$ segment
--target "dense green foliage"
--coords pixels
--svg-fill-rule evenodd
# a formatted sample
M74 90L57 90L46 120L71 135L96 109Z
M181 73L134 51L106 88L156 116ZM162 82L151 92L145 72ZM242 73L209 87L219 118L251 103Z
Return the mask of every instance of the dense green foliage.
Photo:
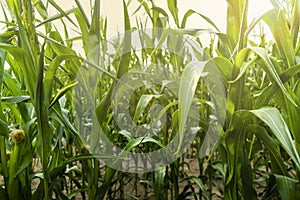
M247 20L248 14L248 0L227 0L227 31L223 34L209 17L190 10L180 19L176 0L168 0L168 10L157 7L152 0L137 0L140 5L138 10L146 13L149 23L138 19L136 24L131 21L127 10L130 2L124 2L124 34L109 44L107 36L107 19L100 17L100 0L91 1L93 9L91 16L87 16L79 0L74 0L77 7L63 11L55 1L0 0L0 4L6 18L0 20L4 27L0 35L0 86L1 92L0 111L0 172L1 176L0 199L182 199L300 199L300 78L300 43L299 39L300 7L299 0L272 1L274 8L249 24ZM86 110L83 104L95 105L95 119L108 139L126 152L151 152L168 144L179 130L179 152L184 139L184 127L187 120L185 113L193 103L199 104L199 128L192 144L185 154L172 163L153 172L138 174L122 172L103 164L100 160L115 159L107 154L96 155L91 153L93 141L84 142L84 135L89 132L89 123L76 116L91 112L93 108ZM167 116L165 123L155 136L136 136L134 132L123 131L116 123L111 105L113 93L118 81L130 70L135 70L139 78L146 76L140 66L145 63L159 63L162 71L169 70L169 76L182 75L188 82L180 82L175 93L168 89L167 79L159 84L146 84L135 91L130 101L130 113L135 124L146 124L151 117L150 107L159 102L163 107L159 114ZM222 109L218 102L220 97L214 96L210 87L206 85L203 74L192 74L188 51L183 48L186 35L200 48L194 48L193 53L204 66L216 66L221 75L226 95L226 116L224 124L217 129L220 136L209 153L202 157L201 147L210 125L214 109ZM210 25L211 29L187 29L186 24L191 15L197 15ZM134 39L130 33L138 28L147 48L137 50L132 43ZM250 37L261 24L269 28L273 37L267 39L264 32L254 37ZM80 36L70 37L69 25L75 26ZM77 42L82 42L83 52L78 54L73 46ZM210 34L210 44L205 46L202 38L203 34ZM49 16L47 11L50 6L57 10L57 15ZM76 98L76 90L88 95L86 99ZM150 26L155 28L149 36L145 28ZM167 49L159 48L163 42L167 42ZM110 46L114 46L114 54L109 52ZM63 29L56 29L56 24L61 24ZM218 103L212 106L212 98ZM192 173L188 168L198 169ZM82 89L76 89L77 85L81 85Z

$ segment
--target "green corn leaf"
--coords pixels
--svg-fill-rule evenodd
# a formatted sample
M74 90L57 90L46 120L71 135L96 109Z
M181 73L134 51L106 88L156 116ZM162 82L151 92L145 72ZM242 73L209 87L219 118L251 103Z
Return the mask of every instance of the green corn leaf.
M218 42L218 49L217 47L216 51L220 57L221 56L222 56L229 59L230 58L232 58L232 52L233 54L235 44L233 42L230 38L229 35L221 33L216 33L219 39Z
M23 68L19 70L24 70L25 72L24 74L26 82L27 82L30 94L33 96L33 92L35 87L35 82L34 82L36 79L34 68L32 63L30 62L31 58L24 48L22 48L7 44L1 44L0 42L0 48L1 48L6 51L14 57L14 62L18 63Z
M18 103L25 102L31 99L30 96L11 96L13 97L9 96L11 97L1 97L1 101L4 103L15 103L13 104Z
M161 144L161 142L151 137L145 136L147 137L142 137L136 138L128 142L125 148L124 147L124 151L121 153L120 157L125 156L126 156L127 153L135 148L139 145L145 143L152 143L157 145L162 148L167 148Z
M67 85L58 91L58 92L55 96L51 101L49 106L50 108L63 96L69 91L76 85L77 85L78 82L73 82L75 83L71 83Z
M124 46L123 46L121 58L118 66L118 70L117 77L120 78L128 71L130 62L131 54L130 52L131 48L131 33L130 29L131 29L130 23L130 19L125 1L123 1L124 13L125 34L124 37L123 42L124 40Z
M187 20L191 15L196 14L198 15L206 21L215 28L217 32L221 32L220 31L213 21L208 17L200 13L193 10L188 10L185 14L181 23L181 28L185 28Z
M245 62L243 61L246 60L247 55L248 51L247 49L243 49L237 54L236 59L236 65L239 69L240 67L240 71L237 77L233 81L229 81L229 83L233 83L237 82L240 78L242 78L251 66L253 66L256 61L256 58L251 59L251 61Z
M246 155L246 137L247 131L246 133L246 128L250 121L250 117L245 117L245 114L240 112L235 112L232 118L229 130L230 130L226 138L226 146L228 153L228 165L229 163L228 173L226 179L225 187L225 191L224 198L235 199L238 197L237 191L245 191L240 195L243 195L245 199L257 199L257 194L253 187L253 178L251 175L251 169L250 162ZM240 184L241 181L244 184Z
M184 70L180 81L179 89L179 93L178 97L179 101L180 118L179 123L179 141L178 150L176 151L180 152L181 150L181 141L183 141L184 135L184 129L188 116L194 95L195 93L196 87L200 77L203 76L203 70L207 62L200 62L196 64L194 63L189 64Z
M12 76L11 76L6 72L4 72L3 83L4 85L8 90L12 96L16 97L20 96L24 96L22 91L19 85ZM22 118L25 122L29 122L31 119L30 112L31 112L29 108L24 104L20 103L19 105L18 103L18 114L15 116L22 116ZM33 102L32 99L33 98L29 98L30 101Z
M3 113L2 101L1 103L0 101L0 154L1 160L2 172L5 186L6 185L8 185L9 179L10 181L7 163L6 151L7 147L6 146L6 139L4 139L8 137L8 124ZM1 87L0 94L1 98L3 94L3 88L2 90L4 83L3 85L5 63L6 58L7 54L4 50L0 48L0 89ZM5 193L1 192L2 193L1 196L5 198L6 195L7 197L7 190L5 190ZM6 42L6 39L0 37L0 42Z
M276 179L277 189L280 195L281 199L299 199L300 197L300 193L297 191L300 191L300 184L298 180L292 179L288 177L275 174L271 176L275 176Z
M72 8L72 9L65 11L65 13L64 14L60 13L50 17L46 19L42 22L37 25L36 28L40 27L48 23L55 21L55 20L60 19L64 17L66 16L64 15L70 15L68 14L74 13L75 10L77 10L77 8Z
M285 122L280 113L276 108L270 107L264 107L264 108L248 111L252 113L268 125L283 147L295 163L296 166L299 171L300 168L300 158L295 146L289 130Z
M34 77L32 73L37 71L37 60L35 56L37 56L37 52L34 51L36 47L37 46L30 46L33 45L37 45L35 44L31 44L31 42L27 34L33 34L31 33L27 33L21 19L20 13L16 13L17 24L19 29L19 33L20 41L21 45L19 46L25 50L29 57L26 59L26 63L27 65L25 69L27 68L30 69L31 74L29 73L31 77L30 77L31 79L28 78L29 80L36 80L36 76L35 78L32 77ZM31 92L33 93L33 88L31 88L32 90ZM36 74L35 72L34 74ZM28 81L30 82L32 81Z
M282 160L280 151L279 146L275 140L269 134L263 127L256 124L251 124L247 126L247 129L251 132L256 135L256 136L266 147L269 151L271 155L272 162L271 163L272 172L286 176L288 176L288 173L285 165L284 164L283 160Z
M140 98L140 99L137 105L133 120L133 124L134 123L136 124L140 116L141 116L145 109L152 99L157 99L161 97L161 95L142 95Z
M80 135L76 129L74 127L70 121L67 116L67 113L64 113L61 108L58 104L54 104L51 111L54 111L49 113L49 117L50 115L52 119L53 118L58 122L63 125L70 135L74 140L74 142L77 148L81 147L83 143Z
M121 78L124 74L128 72L130 63L131 53L131 35L130 28L131 30L130 23L130 19L128 13L127 7L125 1L123 1L124 13L125 33L123 41L124 41L124 44L120 61L118 65L117 74L117 79ZM113 93L114 86L112 86L106 95L101 101L99 106L96 108L96 112L99 123L101 125L104 120L105 114L107 111L109 107L111 99L112 91Z
M179 12L177 6L177 0L168 0L168 7L174 19L175 23L177 26L178 27L180 27L179 23L178 12Z
M205 186L203 182L200 178L196 177L191 177L192 180L197 184L201 191L203 196L204 196L204 198L208 200L210 199L210 195L207 191Z
M85 24L86 24L87 27L90 28L90 25L88 17L87 18L86 13L83 8L79 0L75 0L75 1L80 13L81 13L83 17L83 21L81 21ZM78 20L79 25L80 23L82 22Z
M275 95L279 88L278 84L273 84L269 87L265 88L264 89L257 99L254 107L257 108L262 107L260 106L266 105L271 98L271 97ZM297 65L286 70L281 74L279 75L280 79L282 82L284 84L294 76L296 76L299 72L300 74L300 65Z
M14 80L12 76L6 72L4 72L3 80L3 84L9 91L13 96L22 96L22 92L18 83Z
M160 7L155 6L150 9L154 10L157 11L157 12L162 14L163 15L168 18L168 16L167 12Z
M293 47L296 48L297 43L299 34L300 20L300 2L296 0L294 1L292 2L294 2L293 9L292 19L291 30L291 35L293 42Z
M90 25L88 21L86 21L85 16L85 14L81 12L83 11L79 9L76 9L74 12L74 14L77 20L78 24L79 25L82 36L83 44L83 48L85 52L86 56L88 53L88 43L87 38L88 40L88 35L90 27Z
M127 6L124 0L123 1L124 17L125 33L123 41L123 46L121 58L117 69L117 78L121 78L124 74L128 72L131 58L131 31L130 18L128 12ZM112 93L114 88L114 84L108 92L105 97L101 100L100 104L96 109L96 113L98 121L98 122L101 126L105 119L105 115L106 115L110 104ZM116 170L109 167L106 169L104 177L104 182L99 188L97 192L97 196L99 199L103 199L107 191L112 180L111 180L114 175L116 172Z
M96 0L94 4L94 10L92 18L91 26L88 35L88 39L87 37L88 44L87 49L88 47L88 56L87 54L88 59L90 62L94 62L95 64L99 64L100 54L100 42L101 38L100 31L100 0Z
M298 106L291 96L288 92L287 90L280 79L279 75L276 70L270 59L267 54L265 50L265 49L257 47L251 47L253 48L248 48L250 49L258 55L263 61L265 65L263 66L266 72L270 73L269 74L274 80L281 90L282 92L287 98L291 103L295 105L295 107L299 107Z
M0 89L1 94L0 95L1 99L0 106L0 121L1 119L0 128L0 132L2 136L7 136L8 134L8 126L5 117L3 113L3 109L2 105L3 99L2 95L3 89L2 90L3 83L5 63L7 53L2 49L0 47ZM5 38L0 38L0 42L5 42ZM0 146L0 147L3 151L4 146ZM5 172L6 170L6 166L4 166ZM0 160L5 161L3 158ZM2 152L3 155L4 157L4 152ZM2 145L4 145L3 142ZM2 140L1 138L0 140Z
M134 138L131 133L125 130L121 130L118 134L122 135L123 136L129 141L133 140Z
M228 5L227 12L227 25L228 23L227 30L227 34L230 38L232 42L236 45L239 43L242 43L244 39L243 34L247 28L247 14L248 0L227 0ZM243 47L243 44L239 44L240 46L239 49L241 49L240 47Z
M69 54L76 55L76 51L66 46L62 43L63 41L62 37L58 31L51 31L49 35L49 39L47 36L42 36L48 40L49 44L53 50L57 55L65 54Z
M49 99L45 99L45 95L44 74L44 46L46 45L42 45L42 50L39 57L39 66L38 64L39 69L37 78L35 96L35 100L34 104L37 117L38 132L40 145L40 150L43 174L44 176L44 191L45 199L49 199L50 192L49 191L50 175L49 177L48 164L49 160L48 160L51 150L51 131L50 131L48 110L49 106Z
M20 60L25 57L27 59L29 59L28 55L24 49L22 48L11 45L10 44L0 43L0 47L2 51L4 50L8 52L14 56L16 60ZM2 62L6 61L4 60L6 59L2 60Z
M166 198L166 194L163 192L165 191L164 188L164 181L166 174L166 170L163 166L163 168L159 169L154 172L154 180L152 184L154 188L152 189L154 189L155 199Z
M153 24L154 20L153 22L153 16L152 16L148 5L146 1L144 0L137 0L140 4L138 8L134 11L132 15L136 14L141 8L142 7L144 8L147 14L150 18Z
M53 0L49 0L49 3L58 11L64 16L76 27L77 27L76 23L72 20L64 10Z
M8 22L9 20L7 13L4 11L6 11L2 2L0 2L1 7L2 11L2 13L3 13L5 18L5 22Z
M288 27L288 23L286 19L284 11L281 10L277 8L273 9L268 12L263 16L263 20L268 24L276 41L277 46L282 58L285 62L285 65L288 67L294 66L296 64L295 61L295 53L293 47L293 41Z
M45 73L44 83L45 87L45 100L46 98L49 102L52 96L52 91L55 78L56 71L59 67L61 62L65 61L63 60L73 59L77 57L73 55L60 55L53 59L53 60Z
M223 57L216 57L212 58L212 60L216 65L221 73L222 76L224 80L224 82L227 82L231 80L232 79L232 75L234 67L232 63L227 59Z
M179 106L182 113L181 116L181 120L180 120L182 124L185 124L192 101L196 88L198 81L202 74L203 69L207 63L208 62L202 62L197 65L191 64L186 67L184 71L180 82L179 91Z
M47 19L48 17L47 9L43 2L38 0L37 1L35 0L33 2L34 6L43 19Z

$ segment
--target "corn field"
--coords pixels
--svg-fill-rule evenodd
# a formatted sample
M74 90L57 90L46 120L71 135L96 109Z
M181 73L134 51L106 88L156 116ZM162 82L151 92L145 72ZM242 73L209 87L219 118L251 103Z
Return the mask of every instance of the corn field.
M293 200L300 199L300 43L299 37L300 17L300 0L269 0L274 7L258 18L248 20L249 0L227 0L227 28L223 33L211 18L190 8L181 18L177 0L166 0L167 9L158 6L154 0L123 0L123 15L115 13L123 22L124 28L112 37L108 36L108 19L101 14L101 0L84 1L72 0L76 6L65 10L54 0L0 0L4 19L0 19L1 27L0 38L0 199L57 199L61 200L70 199L214 199L237 200L274 199ZM198 27L186 28L191 16L196 16L207 24L207 28ZM139 5L134 13L128 11L133 1ZM144 13L145 19L135 17L137 12ZM82 4L91 4L88 13ZM57 14L49 15L49 8L54 9Z

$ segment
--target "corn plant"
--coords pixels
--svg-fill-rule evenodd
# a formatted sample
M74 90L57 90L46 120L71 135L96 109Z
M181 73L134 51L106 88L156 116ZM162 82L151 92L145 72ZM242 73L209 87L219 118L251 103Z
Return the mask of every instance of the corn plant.
M139 6L133 14L128 11L132 1L123 1L124 17L124 30L111 40L107 34L107 19L100 14L101 0L89 1L92 10L89 15L83 8L83 1L74 0L75 7L64 11L55 0L43 1L4 0L0 2L5 19L0 20L4 27L0 35L0 84L1 88L0 115L0 173L1 177L0 199L206 199L299 199L300 142L299 131L299 62L299 34L300 4L298 0L271 1L274 8L252 21L248 21L249 0L227 0L227 30L223 33L209 17L190 9L180 18L177 0L167 0L167 9L160 8L154 0L136 0ZM160 151L165 152L155 158L153 163L137 159L131 172L121 164L135 156ZM190 15L196 15L207 23L209 27L205 29L198 27L186 28ZM252 37L261 26L270 30L270 40L262 30L258 36ZM143 11L147 17L146 22L138 18L134 21L131 16ZM47 10L52 6L58 13L50 17ZM211 40L207 46L202 34L209 34ZM79 41L83 51L78 52L74 46ZM211 137L211 148L206 150L207 141ZM70 28L75 29L78 35L72 36ZM59 31L56 24L61 24L63 29ZM174 146L165 151L170 143ZM140 167L149 170L139 171ZM134 43L139 40L139 47ZM191 173L193 167L197 172Z

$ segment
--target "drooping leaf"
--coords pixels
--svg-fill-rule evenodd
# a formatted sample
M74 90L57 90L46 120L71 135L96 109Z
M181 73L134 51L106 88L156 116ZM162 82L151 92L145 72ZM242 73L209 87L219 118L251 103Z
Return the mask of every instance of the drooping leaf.
M284 95L285 95L288 100L297 107L299 107L298 106L293 99L283 84L275 68L267 54L265 50L265 49L257 47L251 47L253 48L248 48L250 49L258 55L263 61L265 65L263 66L264 68L273 79L279 87Z
M47 19L36 26L37 28L44 25L44 24L55 21L55 20L60 19L63 17L65 17L65 15L68 15L72 13L76 10L76 8L72 8L74 9L71 9L67 11L65 11L65 14L60 13L55 15L48 18Z
M299 199L300 197L300 193L297 191L300 191L300 185L299 181L290 178L285 176L275 174L274 177L275 175L276 180L277 188L281 198L284 199Z
M64 95L74 87L77 83L78 82L73 82L75 83L71 83L67 85L60 90L58 92L55 96L51 101L49 107L51 107Z
M266 105L271 98L280 88L279 88L278 84L272 84L270 87L264 88L262 92L259 96L256 101L255 108L258 108L264 105ZM282 82L284 84L294 76L296 76L299 72L300 74L300 65L296 65L296 66L289 68L279 75L280 79Z
M268 133L263 127L256 124L251 124L247 126L247 129L251 132L256 135L256 136L266 147L269 151L271 155L272 163L271 161L272 172L286 176L288 176L288 172L287 171L286 166L284 166L284 163L281 157L279 146L277 143Z
M193 10L188 10L185 14L182 21L181 26L181 28L185 28L186 27L186 23L188 18L189 17L194 14L197 14L198 15L206 21L216 29L216 31L220 32L220 31L213 21L208 17L200 13Z
M300 169L300 158L295 146L290 132L283 118L280 113L276 108L270 107L264 107L264 108L248 111L255 115L265 123L269 126L273 133L277 138L281 144L282 146L286 151L294 162L297 168Z

